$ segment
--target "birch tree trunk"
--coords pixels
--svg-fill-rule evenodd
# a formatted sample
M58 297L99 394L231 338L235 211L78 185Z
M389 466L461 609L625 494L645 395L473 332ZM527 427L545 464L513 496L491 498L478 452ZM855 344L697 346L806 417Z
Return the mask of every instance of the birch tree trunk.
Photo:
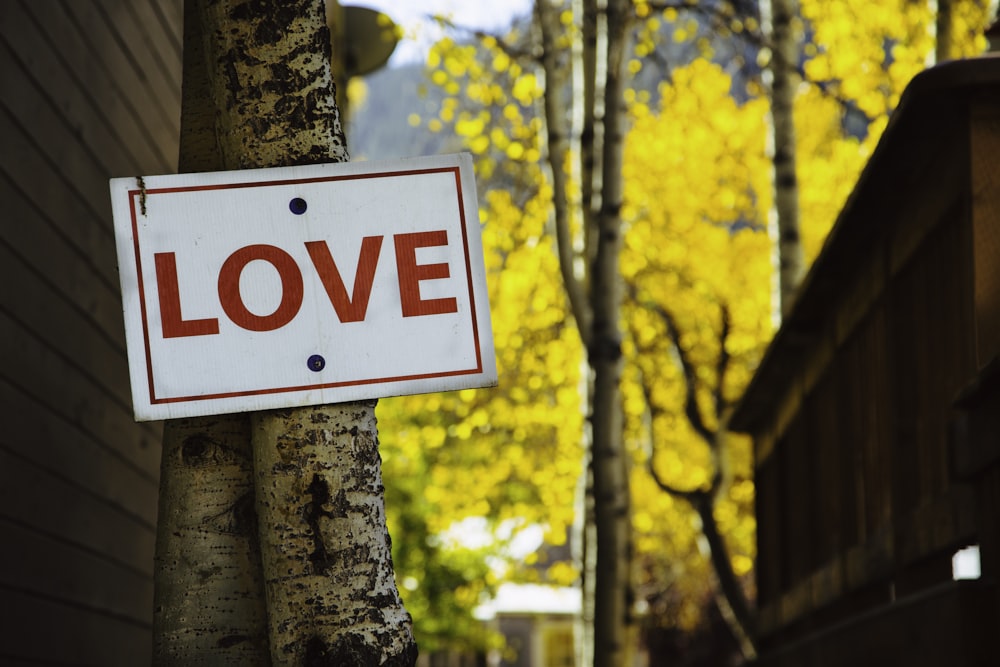
M162 667L197 665L236 664L251 666L269 664L266 615L252 481L249 418L245 415L220 416L166 421L164 425L154 579L153 664ZM178 167L181 173L225 169L215 134L215 107L205 62L200 17L194 3L187 2L184 13L184 48L181 135Z
M373 401L350 404L254 414L251 436L246 417L225 418L225 428L204 421L168 426L169 442L165 442L165 470L171 472L195 444L205 445L212 475L197 480L185 467L180 479L165 475L167 488L222 488L217 533L226 536L232 523L242 530L255 505L266 592L271 665L414 665L417 653L410 620L395 589L385 520ZM185 96L198 90L211 102L211 113L192 116L192 144L202 166L235 169L344 161L348 159L330 68L330 45L323 0L185 0L186 40L205 67L192 75L185 55ZM261 572L236 554L222 554L216 569ZM266 664L268 660L245 661L226 654L204 661L214 664ZM225 587L219 586L198 597L200 607L219 606L211 596ZM252 476L248 462L252 444L258 466ZM204 551L220 551L207 542ZM176 510L193 513L197 506ZM168 547L165 559L176 558Z
M561 61L557 38L564 30L560 19L561 3L556 0L536 0L535 11L542 42L541 64L545 75L543 110L547 140L547 158L553 186L552 197L557 246L562 280L582 343L587 348L591 332L591 307L587 272L592 258L588 239L595 236L587 232L594 222L592 209L594 161L594 74L597 11L594 0L589 0L586 10L582 0L573 0L572 8L577 24L583 23L583 33L574 36L569 62ZM579 482L573 538L575 559L580 567L581 613L577 621L576 661L581 665L590 664L593 653L593 584L595 577L593 498L590 442L584 442L582 471ZM578 204L570 201L567 184L574 166L568 159L575 130L579 132L575 152L580 156L576 174L581 184L581 198ZM588 415L592 399L592 383L587 382L584 391L584 409ZM572 92L571 104L566 105L565 92L568 86ZM573 229L574 212L583 230ZM583 253L577 248L582 240Z
M386 528L374 401L293 410L258 413L253 416L254 466L274 665L383 665L408 667L416 662L417 652L410 630L410 619L400 600L393 576L389 538Z
M621 246L622 167L624 132L624 69L631 6L629 0L610 1L604 13L605 78L602 101L594 94L598 87L597 48L600 12L596 0L584 0L573 8L581 16L583 29L579 51L580 97L572 102L581 105L580 174L582 185L580 212L586 270L579 276L575 266L578 257L570 228L571 210L565 180L568 149L567 107L563 100L567 80L566 65L557 61L556 37L561 31L557 6L546 0L536 0L535 7L542 37L542 62L546 83L544 101L549 165L552 173L554 218L562 277L593 375L587 398L591 419L582 537L582 582L584 614L592 613L592 626L583 634L581 656L593 657L593 665L613 667L629 664L633 639L631 563L631 527L628 462L623 447L623 420L620 389L622 366L622 338L620 327L622 288L619 261ZM603 131L597 140L597 111L600 101L603 111Z
M799 80L798 71L798 41L794 28L794 21L796 9L795 0L763 0L760 5L765 30L770 37L772 54L769 70L771 79L771 106L775 204L779 273L779 296L782 316L787 315L791 308L795 294L804 274L804 260L801 240L799 214L799 195L796 171L796 141L794 121L794 99Z
M623 198L622 170L624 135L624 73L630 4L629 0L609 0L607 7L607 70L604 103L605 110L601 204L597 222L596 252L591 272L591 297L592 325L588 354L594 374L594 394L592 420L593 480L595 511L597 569L595 587L594 666L599 667L619 667L627 664L632 639L631 524L627 458L623 447L623 419L620 388L622 365L622 336L619 325L623 292L619 265L622 237L620 212Z
M260 555L257 549L248 422L244 415L225 415L220 417L174 420L165 423L161 473L160 506L156 548L153 664L166 667L229 664L264 666L269 663Z
M585 263L588 272L593 259L597 235L595 202L600 202L599 193L601 180L598 158L602 137L598 136L597 110L598 68L598 22L599 14L596 0L577 0L579 6L574 9L580 17L580 84L579 97L573 104L581 104L580 116L579 163L581 198L580 204L584 241ZM583 468L583 508L581 536L581 602L583 627L580 650L581 664L592 664L594 653L595 588L597 563L596 554L596 530L594 518L593 452L592 439L586 443ZM585 408L588 412L593 404L593 385L588 383ZM585 276L585 283L589 290L589 276ZM589 337L589 324L586 331Z

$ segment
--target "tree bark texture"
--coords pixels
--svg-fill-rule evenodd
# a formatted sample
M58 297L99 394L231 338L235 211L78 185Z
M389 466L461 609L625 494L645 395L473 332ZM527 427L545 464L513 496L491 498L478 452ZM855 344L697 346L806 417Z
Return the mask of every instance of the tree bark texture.
M165 667L199 665L234 664L252 666L269 664L264 601L251 474L251 459L248 421L244 415L227 415L218 417L172 420L165 424L161 472L160 504L155 561L154 664Z
M270 623L273 665L336 665L412 665L417 651L408 631L410 621L395 587L384 507L374 401L256 414L253 418L254 465L261 541Z
M798 70L798 40L794 27L796 8L795 0L765 0L760 4L766 20L770 18L770 35L772 54L770 69L771 75L771 115L772 119L775 213L777 220L779 279L779 293L782 316L787 315L792 306L796 292L804 274L804 261L800 230L799 197L796 169L796 138L794 122L794 98L799 81Z
M619 266L622 238L620 211L623 198L622 170L624 135L623 82L630 4L629 0L609 0L607 8L607 76L605 90L605 113L602 204L597 225L597 249L591 273L591 307L593 319L588 355L594 374L594 394L592 418L592 456L595 511L597 569L595 587L594 666L599 667L617 667L627 664L632 637L631 526L628 463L623 444L623 419L620 388L622 365L622 337L620 326L623 287Z
M154 579L153 664L161 667L216 664L269 665L266 613L254 504L249 422L248 415L226 415L167 421L164 425ZM184 11L184 46L181 133L178 167L182 173L225 169L215 130L216 107L209 84L199 12L194 3L187 2Z
M395 587L386 528L373 401L253 414L242 415L171 422L165 428L163 488L158 553L158 565L156 659L163 664L414 665L417 653L410 621ZM346 161L348 157L331 74L329 37L323 0L186 0L181 169L239 169ZM247 659L232 651L240 634L232 629L219 636L201 631L202 624L218 625L218 611L231 588L231 602L247 601L239 615L250 644L263 649ZM169 659L181 637L205 637L185 652L188 657L215 648L205 660ZM173 525L193 526L173 536ZM215 587L196 585L200 575ZM263 619L266 580L266 599L272 603ZM251 462L255 457L261 463L254 474ZM267 550L262 554L253 550L259 542ZM224 581L230 575L244 586Z
M597 108L598 70L598 22L599 14L596 0L574 0L574 14L580 18L576 24L581 26L580 36L579 61L574 63L574 68L579 70L579 89L575 91L574 104L583 105L580 111L579 146L579 172L581 195L580 205L583 233L586 271L583 282L586 288L590 288L590 272L597 244L595 201L599 202L600 179L599 148L603 135L598 136ZM582 626L579 654L582 665L592 664L594 652L594 630L596 566L596 530L594 517L592 440L586 444L582 469L583 503L580 534L581 542L581 590ZM589 410L593 403L593 384L588 382L585 409ZM581 330L581 338L588 341L592 321L588 319L586 331Z
M325 23L325 10L322 0L189 0L199 7L209 86L216 104L215 132L226 169L242 169L345 161L349 158L336 101L336 91L331 72L329 31Z
M586 282L577 276L576 266L575 240L571 226L571 208L568 196L567 173L567 159L569 152L569 109L564 97L569 79L568 75L569 64L560 62L555 38L562 32L559 15L560 7L551 4L551 0L537 0L535 10L542 38L542 67L545 75L544 116L546 122L547 156L552 182L554 219L560 268L569 303L584 345L587 346L590 330L590 309L587 301Z
M603 108L598 109L598 105L604 102L599 92L600 84L598 73L599 34L601 30L600 15L597 0L581 0L582 4L580 69L582 74L582 114L580 136L581 211L583 219L584 237L588 263L592 262L596 248L596 222L602 184L601 164L602 160L600 149L604 141L598 116L603 117ZM604 25L606 36L606 21Z

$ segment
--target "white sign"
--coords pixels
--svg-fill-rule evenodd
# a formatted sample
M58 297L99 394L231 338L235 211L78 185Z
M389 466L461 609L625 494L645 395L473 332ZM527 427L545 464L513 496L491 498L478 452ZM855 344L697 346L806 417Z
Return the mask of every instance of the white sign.
M396 395L489 386L497 382L472 163L469 154L387 161L111 179L111 190L135 417L137 421L331 403Z

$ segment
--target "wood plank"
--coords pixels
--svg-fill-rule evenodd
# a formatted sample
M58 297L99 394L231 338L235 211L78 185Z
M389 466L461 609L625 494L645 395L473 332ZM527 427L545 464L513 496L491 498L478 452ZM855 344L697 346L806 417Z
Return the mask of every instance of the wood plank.
M944 219L948 219L948 213L968 195L970 180L968 161L969 126L966 117L959 122L935 128L936 136L934 141L921 144L922 150L913 163L906 164L905 174L919 175L919 179L910 177L897 185L899 192L919 192L921 196L899 197L889 216L892 222L894 234L887 250L888 268L890 279L908 264L912 255L922 244L927 235Z
M0 380L0 418L6 426L0 436L0 447L32 463L55 477L71 481L80 487L82 493L86 493L119 510L138 516L147 525L155 524L157 516L156 500L158 479L138 467L120 452L107 444L96 440L72 423L52 412L50 407L42 402L31 399L7 381ZM158 449L158 439L147 436L141 446Z
M814 522L821 526L814 536L816 551L814 565L819 566L842 551L847 546L846 520L843 514L845 506L845 486L850 490L850 484L845 484L845 475L840 466L843 439L839 429L841 417L837 409L835 364L815 389L807 405L808 438L811 443L811 454L815 476L812 485L816 498Z
M152 576L155 533L155 526L134 513L93 496L69 479L59 478L0 447L0 516L13 523L26 526L92 553L102 554L106 559L134 572ZM134 505L155 505L155 495L131 499ZM5 550L13 550L4 537Z
M54 413L74 424L82 431L120 453L122 457L155 480L159 467L159 449L144 444L143 440L156 431L135 424L131 411L115 401L110 401L57 351L40 344L32 335L0 309L0 337L5 343L0 349L0 376L36 400L51 405Z
M114 136L114 141L135 158L135 165L128 169L115 164L115 174L173 171L176 160L176 148L171 141L169 150L161 145L164 142L150 141L156 130L144 116L133 100L126 96L120 83L114 79L102 62L93 53L83 37L66 15L51 10L51 6L32 1L23 7L24 20L35 26L41 36L40 43L47 46L73 83L72 92L66 93L74 109L72 113L67 109L67 115L77 116L76 109L86 107L93 110ZM83 125L80 130L85 140L92 128ZM3 3L11 6L3 11L13 12L15 3ZM17 25L12 17L10 25ZM108 147L100 144L100 151Z
M973 582L954 582L873 610L796 642L782 643L764 654L757 664L761 667L791 666L800 667L830 667L848 665L859 667L880 667L886 665L906 665L910 667L937 667L941 665L962 665L984 667L995 664L995 621L997 613L995 585L977 581Z
M151 84L161 91L158 99L169 100L179 111L181 96L182 72L182 50L175 45L163 31L161 25L149 4L142 1L120 2L104 0L100 5L122 36L124 42L135 56L143 70L154 75L150 76Z
M22 524L0 518L0 534L4 535L5 548L0 550L0 586L14 587L52 599L71 603L102 611L143 624L151 624L153 605L153 582L151 572L144 573L109 560L98 554L61 539L35 531Z
M110 23L103 6L93 2L80 3L63 0L62 7L80 32L94 54L107 68L113 78L121 84L126 96L134 100L155 100L159 103L149 105L143 113L148 114L153 130L149 140L160 142L166 137L179 137L179 91L160 90L150 83L156 78L154 72L146 71L139 62L133 59L114 25ZM156 96L163 93L171 95L160 101ZM168 145L161 143L164 153L168 153Z
M4 206L4 217L7 222L0 244L6 247L8 253L15 255L57 291L99 330L100 334L124 351L124 338L122 308L119 285L109 282L105 267L96 267L92 258L82 253L38 207L13 186L6 174L0 174L0 199Z
M91 152L68 149L80 142L53 107L41 95L37 83L24 68L18 55L4 42L0 47L0 59L10 63L0 69L0 104L7 112L11 128L18 128L3 134L27 134L31 138L11 139L11 146L20 149L14 154L7 154L8 146L3 147L2 167L22 189L34 197L53 196L66 196L67 192L75 193L84 203L96 223L94 230L110 241L113 237L106 170ZM78 210L67 219L79 224L82 212ZM59 173L62 183L51 177ZM6 125L8 121L0 116L0 122Z
M755 567L758 592L758 604L764 605L778 599L781 591L782 566L781 555L781 521L778 468L778 457L773 457L758 467L755 477L755 504L758 528L757 533L757 555Z
M885 275L884 248L880 247L872 250L863 263L859 262L856 273L850 277L849 284L844 291L844 296L834 315L835 344L841 345L849 338L885 292Z
M140 163L139 154L148 160L151 154L146 141L139 141L129 144L122 142L116 134L104 110L74 74L59 47L50 44L37 18L23 11L20 3L11 2L0 11L0 24L7 26L3 30L3 39L18 57L19 62L36 85L34 93L50 106L62 124L75 135L76 146L68 149L88 152L103 166L102 171L108 173L136 173ZM52 21L51 12L46 12L46 19ZM33 3L36 12L42 10ZM38 46L49 44L48 48Z
M16 119L12 118L0 101L0 126L7 128L0 135L0 174L5 174L9 183L44 214L44 219L50 221L62 236L72 243L80 254L91 258L92 266L99 271L102 279L108 286L118 284L116 251L110 225L110 199L105 186L105 200L101 205L108 210L106 223L102 223L99 215L76 186L64 180L20 126ZM30 220L19 221L28 225ZM0 93L6 92L0 85Z
M164 31L168 36L176 52L183 53L183 0L148 0Z
M1000 159L1000 123L995 105L987 105L974 105L971 142L973 251L974 281L974 298L977 333L977 364L980 369L1000 353Z
M149 663L151 652L151 632L149 626L87 608L45 599L16 588L1 587L0 597L4 602L0 607L0 662L6 664L18 661L41 664L98 665L105 667L132 667Z
M975 490L968 484L954 484L945 491L904 516L897 517L896 524L897 563L901 566L906 566L943 551L951 551L974 540L976 535L976 519Z
M865 542L849 549L844 557L844 572L846 580L845 585L849 590L861 590L881 580L888 580L891 576L894 566L895 543L892 531L887 528L882 531L873 535Z
M855 436L860 446L860 464L863 470L857 490L858 507L864 514L862 540L879 534L890 526L894 510L892 491L894 483L893 472L895 466L889 419L891 413L890 374L887 364L886 348L895 346L887 337L883 310L876 307L859 331L858 351L851 381L857 394L857 430Z
M0 307L15 319L38 340L58 351L92 383L126 410L132 409L127 357L121 341L111 339L49 284L42 281L36 272L4 244L0 243L0 284L16 286L0 292Z

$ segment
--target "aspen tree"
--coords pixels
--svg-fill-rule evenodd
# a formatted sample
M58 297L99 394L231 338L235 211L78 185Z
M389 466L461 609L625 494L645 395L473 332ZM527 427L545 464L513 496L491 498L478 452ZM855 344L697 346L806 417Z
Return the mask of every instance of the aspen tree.
M583 342L592 374L589 493L593 501L594 545L589 544L589 529L584 526L585 552L594 549L594 573L584 572L584 587L587 591L593 577L593 599L584 601L587 608L593 605L593 665L628 665L633 642L630 499L628 462L624 448L620 385L622 369L622 333L619 326L623 295L618 259L622 248L622 163L625 128L624 81L631 12L631 2L611 0L605 10L606 64L601 103L603 107L602 140L599 150L594 139L597 99L596 51L598 16L596 3L588 1L582 6L584 31L581 58L584 77L582 98L586 108L582 110L581 177L584 181L580 217L585 228L583 257L588 264L582 277L577 275L570 223L571 210L567 195L565 165L569 146L564 104L560 98L566 86L565 64L559 63L556 42L559 27L558 10L546 0L537 0L535 8L542 39L542 65L546 80L544 103L549 167L553 184L553 208L563 283ZM601 164L595 165L595 156L600 154Z
M622 407L621 403L622 335L619 324L622 309L623 289L619 261L623 232L621 214L623 199L622 168L625 130L624 81L629 32L630 1L626 0L609 0L607 6L607 67L604 100L601 206L596 221L596 250L592 264L590 291L592 318L588 349L589 362L594 374L594 395L592 411L592 456L597 572L595 586L594 667L613 667L625 664L632 641L631 523L628 461L624 448Z
M795 293L805 273L805 262L801 239L794 114L794 100L799 81L798 66L799 41L795 30L796 12L796 0L766 0L760 4L764 28L770 39L771 57L769 68L771 108L774 182L776 239L778 259L779 298L782 317L787 315L791 308Z
M340 405L273 411L225 420L236 444L227 450L212 423L198 422L188 426L197 433L188 436L177 425L167 426L171 441L190 442L195 435L212 452L239 452L239 462L230 484L240 492L229 494L226 501L235 509L234 496L256 499L253 505L241 500L239 517L256 516L266 601L270 665L413 665L417 654L409 618L395 588L385 520L374 400ZM198 148L217 154L217 162L199 166L241 169L343 161L348 159L330 67L330 42L323 0L186 0L187 47L201 50L205 85L212 111L196 129ZM186 61L184 86L194 88L202 74L190 74ZM227 653L204 662L246 664ZM253 447L254 472L243 462ZM178 447L164 447L167 455Z
M224 415L167 421L164 426L154 578L153 664L162 666L211 665L225 663L252 666L269 664L265 607L252 482L249 419L247 415ZM204 56L202 28L194 2L186 2L184 12L184 47L181 134L178 168L182 173L225 169L215 133L215 108Z

